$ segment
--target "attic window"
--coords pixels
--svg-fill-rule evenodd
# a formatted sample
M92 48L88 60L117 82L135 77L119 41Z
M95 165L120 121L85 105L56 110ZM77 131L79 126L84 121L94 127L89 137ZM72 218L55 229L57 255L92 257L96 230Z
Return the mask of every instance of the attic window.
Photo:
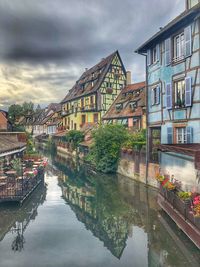
M123 108L123 104L121 103L119 103L115 105L115 108L117 112L120 112Z
M131 110L135 110L136 107L137 109L137 102L135 101L133 102L131 102L130 105L129 105Z

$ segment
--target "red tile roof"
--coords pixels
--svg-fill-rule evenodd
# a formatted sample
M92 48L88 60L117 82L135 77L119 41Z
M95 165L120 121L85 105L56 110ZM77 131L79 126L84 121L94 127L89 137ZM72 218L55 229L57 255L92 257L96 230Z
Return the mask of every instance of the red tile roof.
M111 119L124 118L133 117L137 117L142 116L144 112L143 109L145 106L145 82L139 82L141 83L130 84L123 88L119 95L113 103L110 108L107 112L103 117L103 120ZM132 111L129 104L133 102L137 102L137 107ZM122 104L123 106L121 110L117 110L115 106L119 104Z

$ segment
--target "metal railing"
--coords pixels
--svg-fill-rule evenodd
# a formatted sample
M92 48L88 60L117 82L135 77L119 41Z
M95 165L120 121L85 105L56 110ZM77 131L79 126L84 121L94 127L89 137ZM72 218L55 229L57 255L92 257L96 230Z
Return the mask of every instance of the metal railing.
M44 170L40 170L37 175L32 176L19 177L15 177L13 176L7 177L3 180L1 180L0 187L0 202L7 201L20 201L27 197L41 182L44 182Z

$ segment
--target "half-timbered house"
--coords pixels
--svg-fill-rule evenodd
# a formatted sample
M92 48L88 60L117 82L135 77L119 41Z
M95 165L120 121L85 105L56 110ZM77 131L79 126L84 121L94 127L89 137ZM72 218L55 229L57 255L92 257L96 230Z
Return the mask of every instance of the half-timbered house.
M91 123L99 123L102 117L106 112L119 94L121 90L124 86L126 82L126 71L118 51L116 51L107 57L103 59L97 64L93 67L85 71L81 76L76 82L72 89L68 93L61 103L62 104L62 108L63 126L67 129L71 130L73 129L78 130L83 127L84 124Z

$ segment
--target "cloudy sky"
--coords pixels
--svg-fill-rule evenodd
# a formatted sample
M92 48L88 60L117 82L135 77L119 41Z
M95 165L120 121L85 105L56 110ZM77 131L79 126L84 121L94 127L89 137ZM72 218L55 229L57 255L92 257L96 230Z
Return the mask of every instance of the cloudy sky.
M90 67L114 51L118 49L127 70L131 70L133 82L137 82L144 79L144 60L142 56L134 54L134 50L153 34L173 18L184 10L184 0L88 0L0 0L0 108L7 108L10 104L31 101L45 105L51 102L60 102L73 84L79 77L86 67Z

